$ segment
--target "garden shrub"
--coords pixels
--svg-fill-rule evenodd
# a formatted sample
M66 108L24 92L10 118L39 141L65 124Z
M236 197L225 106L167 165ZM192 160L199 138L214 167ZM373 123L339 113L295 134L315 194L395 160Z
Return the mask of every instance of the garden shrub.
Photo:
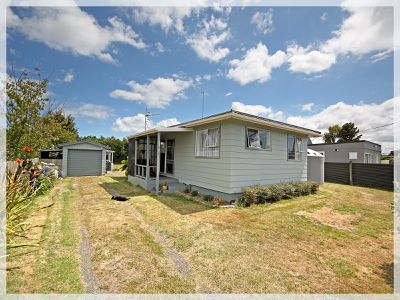
M266 185L258 185L250 187L244 189L242 196L237 203L238 206L245 207L253 204L270 203L285 199L290 199L296 197L312 194L317 192L319 184L314 182L309 181L307 182L295 182L285 183Z
M212 204L218 206L224 205L225 203L224 199L216 197L212 200Z
M211 195L204 195L203 200L204 198L204 201L210 202L215 198Z
M199 195L199 192L197 190L193 190L191 193L192 196L195 197Z
M54 186L55 182L60 175L60 172L54 164L48 164L40 162L36 163L28 157L33 150L27 146L24 146L22 150L27 153L23 157L16 160L18 167L14 173L7 169L6 188L6 227L7 247L12 247L14 237L23 235L27 228L26 224L24 222L26 215L27 209L33 202L33 200L36 196L45 194L48 191Z

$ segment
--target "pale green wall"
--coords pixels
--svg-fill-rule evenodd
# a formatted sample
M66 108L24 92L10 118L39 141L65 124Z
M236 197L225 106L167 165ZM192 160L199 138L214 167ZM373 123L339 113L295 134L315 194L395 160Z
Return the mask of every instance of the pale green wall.
M174 176L181 182L198 186L226 193L240 193L243 187L259 184L265 184L292 181L303 181L307 180L307 165L306 140L303 141L302 161L287 161L287 132L237 121L230 120L228 121L218 122L199 127L193 128L196 130L219 126L221 135L220 146L220 158L195 158L195 132L178 133L165 135L162 137L175 138L175 172ZM245 132L246 126L254 127L271 131L272 150L267 151L246 149Z

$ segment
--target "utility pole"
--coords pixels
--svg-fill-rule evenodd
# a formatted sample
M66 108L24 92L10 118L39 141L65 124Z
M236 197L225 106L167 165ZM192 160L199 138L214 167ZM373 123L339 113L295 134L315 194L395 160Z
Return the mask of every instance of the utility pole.
M202 118L204 118L204 104L205 92L203 91L201 92L202 96Z

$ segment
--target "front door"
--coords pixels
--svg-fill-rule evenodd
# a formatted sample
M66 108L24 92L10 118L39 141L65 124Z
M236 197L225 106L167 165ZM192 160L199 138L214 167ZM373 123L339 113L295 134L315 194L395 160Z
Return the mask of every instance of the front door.
M160 173L170 175L174 174L174 140L171 139L161 140L160 163Z

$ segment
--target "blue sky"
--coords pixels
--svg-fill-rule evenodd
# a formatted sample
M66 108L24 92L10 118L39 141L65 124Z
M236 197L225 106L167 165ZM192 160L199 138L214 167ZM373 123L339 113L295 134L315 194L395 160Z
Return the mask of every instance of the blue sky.
M330 125L353 120L364 133L364 137L383 144L386 151L391 149L393 137L390 126L376 131L372 128L392 122L393 106L393 14L391 8L307 7L191 8L122 8L102 7L39 8L10 8L7 17L7 71L39 67L50 80L49 91L51 98L64 105L65 110L75 116L80 135L97 135L122 137L143 130L143 113L147 104L151 111L161 114L152 118L151 126L168 125L201 117L201 91L205 92L205 115L235 109L323 131Z

